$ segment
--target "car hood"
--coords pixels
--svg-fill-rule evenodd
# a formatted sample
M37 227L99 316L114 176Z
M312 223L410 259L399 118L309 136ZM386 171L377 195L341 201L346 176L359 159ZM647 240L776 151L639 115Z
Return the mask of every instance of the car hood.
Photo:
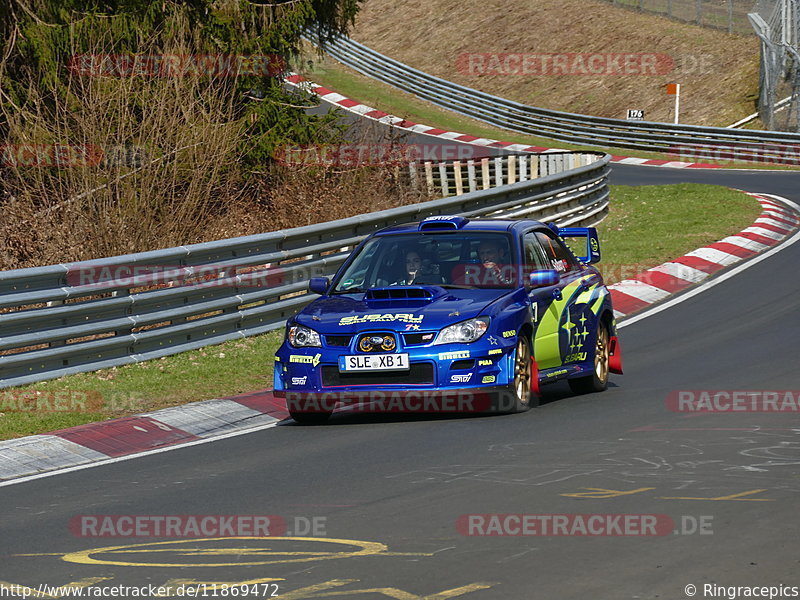
M373 289L366 293L325 296L314 301L304 308L295 318L296 322L326 334L343 334L372 329L396 331L439 329L444 326L484 314L487 307L502 297L510 295L513 290L503 289L446 289L436 286L421 286L417 287Z

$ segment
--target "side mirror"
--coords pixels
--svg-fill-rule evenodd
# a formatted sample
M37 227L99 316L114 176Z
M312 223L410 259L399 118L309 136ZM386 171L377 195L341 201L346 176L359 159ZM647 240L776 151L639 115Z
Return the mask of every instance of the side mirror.
M314 277L309 280L309 284L308 288L310 292L322 295L326 294L326 293L330 284L329 278L325 277Z
M593 264L601 261L601 256L599 239L596 228L592 227L579 227L577 228L562 228L558 230L558 234L563 238L572 237L582 237L586 238L586 255L578 258L585 264Z
M560 276L558 272L554 270L540 270L538 271L534 271L529 274L529 283L531 288L534 289L553 286L558 284L560 281Z

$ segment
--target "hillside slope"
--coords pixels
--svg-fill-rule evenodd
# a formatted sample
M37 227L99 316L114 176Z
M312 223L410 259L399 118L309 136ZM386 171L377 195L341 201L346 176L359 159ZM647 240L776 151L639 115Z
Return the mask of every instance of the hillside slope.
M648 14L641 14L594 0L540 0L523 3L493 0L366 0L357 18L353 38L385 54L424 71L452 81L535 106L624 119L627 109L643 109L647 120L673 121L673 97L665 94L666 83L682 83L681 123L725 126L755 111L758 86L759 46L756 36L733 35ZM498 62L495 54L511 53L509 62ZM617 73L599 75L590 73L593 68ZM608 54L633 56L627 69L625 58ZM527 55L527 67L523 67L523 55Z

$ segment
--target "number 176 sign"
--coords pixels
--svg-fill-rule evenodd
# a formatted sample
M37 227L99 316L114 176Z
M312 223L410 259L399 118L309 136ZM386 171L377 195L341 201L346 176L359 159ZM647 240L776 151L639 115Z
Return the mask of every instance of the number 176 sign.
M627 120L640 121L644 120L644 111L639 109L627 109Z

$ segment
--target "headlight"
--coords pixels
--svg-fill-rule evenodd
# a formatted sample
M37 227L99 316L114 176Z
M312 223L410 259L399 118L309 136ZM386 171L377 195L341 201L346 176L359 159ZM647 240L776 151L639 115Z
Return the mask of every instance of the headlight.
M468 343L476 341L487 331L490 321L489 317L479 317L448 326L440 331L433 345L452 343Z
M288 335L288 340L291 346L296 348L309 347L321 347L321 340L319 334L315 331L309 328L302 326L293 326L289 328Z

